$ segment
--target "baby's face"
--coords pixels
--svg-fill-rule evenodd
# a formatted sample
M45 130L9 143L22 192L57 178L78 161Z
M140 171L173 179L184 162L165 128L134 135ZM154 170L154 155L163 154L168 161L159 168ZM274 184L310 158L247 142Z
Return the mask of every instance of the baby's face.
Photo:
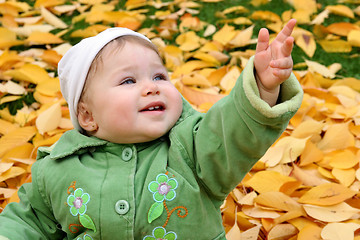
M111 53L112 49L110 47L103 49L103 63L99 70L89 82L88 92L89 100L86 104L99 128L93 136L117 143L134 143L145 142L157 139L167 133L176 123L182 112L182 99L180 94L174 86L169 80L167 71L156 52L147 47L141 45L137 43L126 42L122 49L115 53Z

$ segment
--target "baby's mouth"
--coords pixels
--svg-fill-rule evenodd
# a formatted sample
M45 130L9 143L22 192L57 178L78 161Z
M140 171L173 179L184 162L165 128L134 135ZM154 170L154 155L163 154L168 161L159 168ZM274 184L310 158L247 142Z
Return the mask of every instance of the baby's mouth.
M142 109L141 108L140 112L153 111L164 111L165 109L165 105L161 102L155 102L153 103L152 103L148 105Z

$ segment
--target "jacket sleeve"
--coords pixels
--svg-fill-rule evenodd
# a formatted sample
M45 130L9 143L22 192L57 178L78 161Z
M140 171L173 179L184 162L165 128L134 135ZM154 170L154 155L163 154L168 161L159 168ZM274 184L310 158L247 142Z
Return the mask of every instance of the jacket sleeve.
M281 85L281 89L278 104L272 107L260 98L253 71L253 58L251 58L243 71L231 93L216 103L205 115L202 119L198 119L193 125L192 133L188 132L187 136L182 136L182 134L186 135L186 130L182 131L180 125L177 138L188 158L193 170L202 184L211 195L216 199L223 200L251 169L286 128L290 119L301 105L303 92L297 78L293 75ZM189 134L193 134L193 141L189 141Z
M20 203L9 203L0 215L0 240L7 239L7 238L11 240L24 239L30 239L34 240L41 239L61 239L61 226L58 226L52 214L50 205L45 195L41 191L41 177L38 175L39 171L39 162L37 161L32 168L32 183L25 184L19 189L18 194L20 199Z

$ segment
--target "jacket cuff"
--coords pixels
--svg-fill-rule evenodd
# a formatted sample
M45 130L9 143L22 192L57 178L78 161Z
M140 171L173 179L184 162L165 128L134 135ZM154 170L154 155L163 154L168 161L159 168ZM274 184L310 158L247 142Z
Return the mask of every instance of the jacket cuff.
M251 57L242 73L238 82L240 85L241 90L234 93L236 98L240 98L239 100L243 102L247 102L249 104L243 104L243 106L249 114L261 115L266 118L272 119L285 117L290 119L288 115L292 115L296 113L302 102L303 95L303 91L301 86L294 74L292 73L290 77L286 81L281 84L279 97L278 102L275 106L271 107L264 101L260 97L260 95L254 74L254 57L255 56Z

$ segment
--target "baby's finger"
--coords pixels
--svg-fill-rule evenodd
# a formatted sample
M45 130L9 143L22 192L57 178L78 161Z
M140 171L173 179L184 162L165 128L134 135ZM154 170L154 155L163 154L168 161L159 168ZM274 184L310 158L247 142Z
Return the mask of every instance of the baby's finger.
M270 67L275 68L284 69L288 69L293 67L293 62L291 58L280 58L282 59L272 60L270 63Z
M282 69L277 68L273 69L273 75L279 78L280 79L285 80L289 78L291 74L292 70L291 68L289 69Z
M258 37L258 42L256 46L256 53L258 53L267 49L269 45L269 33L267 29L266 28L262 28L259 32Z
M294 38L292 37L288 37L285 41L281 48L282 54L286 57L290 56L292 51L293 47Z
M285 26L277 36L275 40L282 42L283 42L291 35L296 23L296 21L295 19L291 19Z

